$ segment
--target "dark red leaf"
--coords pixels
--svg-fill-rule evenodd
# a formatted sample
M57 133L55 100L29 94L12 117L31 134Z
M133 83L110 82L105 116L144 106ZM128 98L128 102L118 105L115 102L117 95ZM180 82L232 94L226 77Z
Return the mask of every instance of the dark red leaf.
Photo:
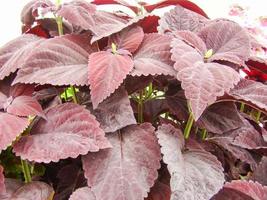
M88 184L97 199L121 200L130 199L142 200L146 197L149 190L152 186L157 177L157 169L160 168L160 159L161 161L160 149L155 135L153 125L147 123L140 125L132 125L113 133L107 135L114 148L101 151L97 153L90 153L83 157L83 168L85 172L85 176L88 180Z
M3 171L4 170L2 166L0 164L0 194L7 192L6 191L5 184L5 180L4 176Z
M155 15L152 15L148 16L138 22L138 25L142 27L145 34L146 33L153 33L157 32L157 28L159 24L159 21L160 17Z
M234 180L234 181L226 183L221 191L212 198L212 200L226 200L224 199L231 200L263 200L267 199L267 187L263 186L260 184L256 182L248 181Z
M158 31L160 33L173 32L177 31L186 30L196 32L200 30L207 21L208 20L204 17L196 13L186 9L180 6L177 6L169 12L165 13L163 17L159 20L159 24Z
M4 77L8 76L13 72L14 72L22 66L23 62L33 50L36 50L36 48L39 44L41 42L45 40L41 38L31 34L25 34L11 41L3 46L0 50L0 80L4 80Z
M89 54L96 50L95 46L90 45L90 38L87 33L82 35L68 35L57 37L43 41L34 51L27 53L27 59L23 59L21 63L21 68L18 73L17 77L15 78L14 83L37 83L41 84L64 85L88 85L88 71L87 67L88 59Z
M256 181L263 185L267 186L267 158L265 155L264 157L262 157L261 161L257 167L253 172L252 177L250 177L251 180Z
M69 200L96 200L96 198L94 194L91 190L91 189L87 187L84 187L80 188L74 191L72 195L70 196Z
M215 194L222 188L224 182L224 178L223 169L220 162L217 159L217 158L205 150L201 149L190 148L190 146L187 146L188 150L186 150L185 145L185 141L182 132L179 130L174 128L172 125L168 124L169 125L163 125L158 128L157 135L159 142L161 146L161 151L163 155L163 160L167 165L169 172L171 176L170 184L172 193L171 199L187 200L195 200L196 198L200 200L204 200L209 199Z
M133 68L134 64L132 58L128 55L120 55L119 52L114 54L110 52L106 51L102 51L91 54L89 57L88 72L89 70L89 81L91 92L91 97L94 110L98 105L100 103L109 96L120 86L123 81Z
M249 79L250 79L263 82L267 81L267 60L262 59L260 58L254 57L250 57L246 64L248 66L249 70L244 70L247 75L248 75Z
M93 111L93 113L96 117L97 119L100 123L100 127L106 132L114 132L129 125L136 124L136 122L127 92L123 89L121 88L116 91L108 98L98 106L98 108Z
M137 51L134 55L134 68L132 72L131 73L132 76L137 76L146 75L144 76L153 75L162 75L160 74L173 76L177 75L173 68L173 63L170 58L171 56L170 51L170 47L171 37L166 35L162 35L155 33L151 33L153 34L145 34L144 40L143 41L141 45Z
M94 116L82 106L71 103L67 103L65 104L59 105L50 109L46 112L47 120L42 119L31 129L31 134L23 137L14 145L13 151L22 158L32 161L48 163L52 161L56 162L60 159L64 159L70 157L75 158L81 154L84 155L90 151L95 152L101 149L112 147L105 137L103 130L99 128L99 123L96 121Z
M50 36L49 31L45 29L40 25L37 25L25 31L22 32L25 32L27 34L31 34L41 37L46 38L50 38Z
M111 44L114 43L117 47L118 49L122 49L127 50L132 53L134 53L140 45L142 42L144 37L144 33L141 27L139 26L132 26L125 29L118 33L113 34L109 39L108 43L111 48Z

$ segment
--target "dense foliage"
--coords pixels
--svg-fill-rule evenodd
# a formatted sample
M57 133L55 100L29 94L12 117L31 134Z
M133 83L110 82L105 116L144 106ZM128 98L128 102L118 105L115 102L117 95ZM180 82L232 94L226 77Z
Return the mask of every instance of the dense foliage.
M242 78L239 71L256 69L266 76L267 72L267 61L256 57L252 52L255 45L260 46L247 30L232 21L225 19L210 20L198 6L186 0L168 0L152 5L142 3L134 5L120 0L96 0L91 3L81 0L77 0L61 5L58 0L57 6L48 0L33 0L24 7L21 14L24 34L3 46L0 51L0 199L55 200L198 200L262 200L267 199L267 90L266 79L251 77ZM127 8L132 15L121 12L108 12L97 9L99 4L116 4ZM161 17L154 15L154 11L171 5L175 6ZM52 12L55 17L49 18L47 14Z

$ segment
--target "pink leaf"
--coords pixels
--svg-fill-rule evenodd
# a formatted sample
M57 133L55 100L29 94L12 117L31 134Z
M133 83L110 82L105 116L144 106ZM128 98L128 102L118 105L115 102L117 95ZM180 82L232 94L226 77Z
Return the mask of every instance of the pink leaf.
M208 61L221 60L228 61L240 65L244 65L244 61L248 60L250 53L251 46L250 45L250 38L246 31L240 26L236 23L230 21L222 20L220 21L212 22L199 31L199 35L203 40L206 44L207 50L212 49L214 54Z
M238 73L230 67L216 63L205 63L197 62L192 67L188 67L179 71L177 77L182 83L182 87L185 91L186 97L189 101L195 120L198 120L201 115L207 106L215 102L217 97L224 95L225 92L229 92L230 89L234 87L234 85L238 83L240 79L240 77Z
M4 113L0 112L0 139L1 137L0 144L0 151L6 149L16 138L18 136L26 129L29 124L29 122L27 118L22 118L6 113Z
M80 155L84 155L89 152L96 152L102 149L111 147L104 135L104 132L99 128L99 124L95 119L95 117L90 114L90 112L83 107L79 105L71 103L65 103L52 108L46 112L47 120L42 119L31 129L31 134L23 137L15 144L13 149L16 155L31 161L42 162L48 163L52 161L56 162L60 159L64 159L69 157L74 158Z
M22 67L19 71L17 76L14 81L14 83L37 83L41 84L64 85L84 85L88 84L87 76L87 68L88 58L89 54L95 51L95 46L90 45L90 37L86 34L81 35L68 35L57 37L50 39L46 40L39 45L38 48L28 54L28 58L21 63Z
M100 127L106 132L114 132L129 125L136 124L136 121L134 115L127 92L123 89L118 89L115 93L99 105L97 109L93 111L94 116L95 115L101 126Z
M110 47L113 42L117 47L119 49L123 49L127 50L132 53L134 53L140 45L143 40L144 36L144 33L142 28L138 26L132 26L125 29L118 33L112 35L109 39L109 45Z
M236 87L231 90L230 89L229 95L230 95L236 99L241 100L243 100L257 107L262 110L267 111L267 103L266 105L267 99L267 85L255 81L249 80L244 79L240 81Z
M171 192L170 187L167 185L159 181L156 181L156 182L152 188L151 189L148 196L145 200L170 200Z
M194 32L200 31L198 30L203 27L204 23L208 21L207 18L204 17L196 13L184 8L180 6L177 6L169 12L165 13L165 15L160 19L159 23L158 32L161 33L171 32L185 30L186 30Z
M1 193L0 191L0 199L3 200L10 200L10 198L15 191L19 189L19 188L23 186L23 182L19 180L9 178L5 178L5 188L6 188L5 192Z
M52 187L47 184L43 182L39 182L35 181L36 182L33 182L26 184L15 191L10 198L10 200L48 200L53 198L54 192Z
M144 40L134 56L134 69L131 73L132 76L137 76L146 75L144 76L153 75L171 75L175 77L176 73L173 68L173 63L170 58L171 58L170 49L170 43L172 38L170 36L157 34L158 33L153 33L151 34L145 34Z
M90 153L83 157L83 168L85 172L85 176L88 180L88 184L97 199L121 200L128 199L142 200L146 197L149 190L157 177L157 170L160 166L160 162L161 158L159 146L155 135L153 125L146 123L141 125L131 125L121 130L108 135L109 139L114 148L101 151L97 153Z
M3 173L3 169L4 170L2 166L0 164L0 194L5 193L6 192L5 183L5 178Z
M26 117L30 115L36 115L43 116L43 111L41 106L38 102L38 101L31 97L27 96L17 96L7 108L7 112L18 116L22 116Z
M80 188L74 191L70 197L69 200L96 200L96 198L94 194L91 190L91 189L87 187L83 187L81 188Z
M91 97L94 110L98 105L100 103L109 96L120 86L123 81L133 68L133 62L130 56L126 55L121 55L117 53L114 54L110 52L106 51L100 51L90 55L88 68L89 74L89 81L91 92Z
M188 200L196 200L194 199L205 200L210 199L213 195L217 193L223 185L224 179L223 169L220 163L215 156L204 150L198 149L185 149L185 143L183 135L180 130L174 128L172 125L168 124L169 125L163 125L158 128L157 134L163 155L163 161L168 165L168 169L171 176L170 184L172 192L171 199Z
M263 200L267 199L267 187L263 186L260 184L256 182L248 181L234 180L234 181L226 183L221 191L212 198L212 200L226 200L224 199L231 200Z
M22 67L23 62L33 50L36 50L36 48L39 44L41 42L45 40L31 34L27 34L19 37L13 40L1 47L0 52L0 80L14 72L18 69Z

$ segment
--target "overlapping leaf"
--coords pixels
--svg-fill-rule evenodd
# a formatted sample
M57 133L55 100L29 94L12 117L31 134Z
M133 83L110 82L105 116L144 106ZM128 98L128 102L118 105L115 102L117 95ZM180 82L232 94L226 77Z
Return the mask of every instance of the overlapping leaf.
M156 182L152 188L151 189L148 196L145 200L169 200L171 195L171 191L169 186L159 181L156 181Z
M96 117L97 119L100 123L100 127L106 132L114 132L129 125L136 124L136 122L127 92L123 89L119 89L111 96L99 105L98 108L93 111L93 113Z
M88 68L89 72L89 80L91 92L91 97L94 110L98 105L100 103L109 96L120 86L123 81L133 68L134 63L130 56L126 54L127 55L121 55L118 53L114 53L106 51L100 51L90 55L89 60Z
M93 193L90 188L86 187L81 187L83 188L80 188L74 191L72 195L70 196L69 200L96 200L96 198L94 194Z
M261 161L257 167L254 171L252 175L252 177L250 177L250 180L256 181L263 185L267 186L267 158L265 155L264 157L262 157Z
M235 104L233 103L227 102L229 103L217 103L213 105L210 106L203 114L197 122L200 127L205 128L209 132L215 133L222 134L235 129L239 128L244 125L241 116L237 110Z
M200 27L201 29L207 21L207 18L204 17L196 13L186 9L180 6L177 6L169 12L164 15L160 20L159 23L158 32L160 33L173 32L177 31L186 30L195 32L199 31Z
M5 186L5 182L4 184L5 180L3 172L3 168L0 164L0 194L3 193L7 192L6 191Z
M249 104L253 104L251 105L254 106L266 112L267 110L267 103L266 105L267 99L267 87L266 85L255 81L243 79L243 80L240 81L236 87L231 90L230 89L229 95L230 95L236 99L245 101L246 102Z
M41 38L31 34L24 34L6 44L2 47L0 49L0 80L2 80L13 72L22 67L23 63L24 60L28 57L29 53L33 51L44 39L41 39Z
M171 37L166 35L162 35L155 33L151 33L153 34L145 34L144 39L141 45L137 51L134 55L134 68L132 72L131 71L131 75L136 76L146 75L144 76L152 75L171 75L175 77L176 73L173 68L173 63L170 58L171 56L170 51L170 47Z
M90 153L83 157L83 168L85 172L85 175L88 180L88 184L97 199L121 200L130 199L142 200L146 197L149 190L157 177L157 170L160 166L161 155L160 154L160 149L154 131L154 129L151 124L146 123L141 125L132 125L113 133L109 134L108 138L113 146L113 148L94 153Z
M226 183L221 191L212 198L212 200L226 200L224 199L231 200L262 200L267 199L267 187L263 186L257 182L236 180L229 183Z
M71 103L66 103L52 108L46 112L47 121L42 119L33 127L31 134L23 137L14 145L14 152L19 156L30 161L43 162L47 163L52 161L56 162L60 159L64 159L70 157L74 158L80 155L84 155L89 152L96 152L102 149L111 147L110 144L105 137L103 130L99 128L99 124L95 119L95 117L90 114L90 112L83 107L79 105Z
M170 185L172 193L171 200L177 200L175 199L184 200L192 200L196 199L203 200L209 199L220 190L224 182L224 178L223 169L220 162L217 159L217 158L208 152L202 149L198 149L194 148L190 149L190 146L187 146L188 150L185 150L185 143L184 138L180 130L176 129L171 125L161 125L157 132L157 137L159 138L159 142L161 146L161 151L163 154L163 161L168 165L168 169L171 175ZM177 150L174 152L175 148Z
M39 45L38 49L36 49L32 52L28 54L27 59L22 62L23 67L20 69L16 78L14 81L16 83L37 83L41 84L64 85L87 85L88 83L87 77L88 77L87 67L88 59L89 54L95 50L94 46L90 45L89 37L86 33L82 35L67 35L58 37L51 39L46 40Z

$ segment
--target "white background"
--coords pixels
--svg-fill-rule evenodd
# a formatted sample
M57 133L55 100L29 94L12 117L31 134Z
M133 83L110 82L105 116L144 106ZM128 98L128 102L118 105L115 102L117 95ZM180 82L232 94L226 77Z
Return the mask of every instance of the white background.
M31 0L1 0L0 5L0 25L1 29L0 36L0 46L1 46L12 39L20 35L21 32L20 13L21 10L26 3ZM267 15L266 6L266 0L191 0L196 3L208 14L210 18L226 17L229 10L229 6L234 3L240 2L244 5L250 6L253 11L253 14L258 16L263 15ZM150 3L160 1L158 0L147 0L146 2ZM65 2L68 0L63 0L61 1ZM133 0L125 0L128 1L135 1ZM56 0L50 0L55 1Z

